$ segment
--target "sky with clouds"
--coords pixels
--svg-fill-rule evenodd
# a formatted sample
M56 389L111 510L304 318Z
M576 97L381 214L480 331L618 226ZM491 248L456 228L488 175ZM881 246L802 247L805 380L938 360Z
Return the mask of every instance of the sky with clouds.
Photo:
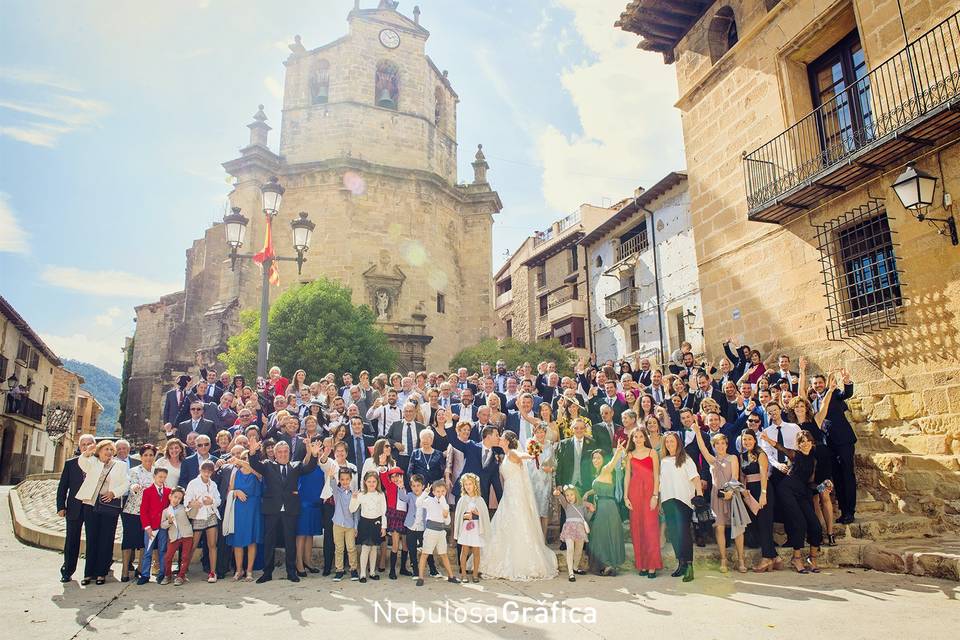
M353 0L168 0L160 3L99 0L72 3L35 0L29 3L7 3L0 33L0 291L59 355L89 361L117 375L121 369L123 338L133 333L133 307L182 288L186 248L223 214L229 182L220 165L248 141L246 125L260 102L274 128L279 126L286 45L299 33L308 50L344 35ZM527 236L585 203L611 204L684 165L674 70L657 55L636 50L637 38L612 27L627 0L418 0L422 23L431 33L426 52L448 75L461 100L458 109L460 179L469 179L473 150L482 142L491 167L489 179L505 204L494 225L494 267ZM401 1L399 11L410 16L414 2ZM375 6L377 0L360 0L363 8Z

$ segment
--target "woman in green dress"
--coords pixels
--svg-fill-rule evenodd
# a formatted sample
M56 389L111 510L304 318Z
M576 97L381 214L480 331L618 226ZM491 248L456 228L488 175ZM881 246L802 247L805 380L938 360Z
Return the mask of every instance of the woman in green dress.
M584 495L584 504L588 511L592 513L588 546L591 571L600 575L609 576L616 575L618 569L626 560L622 522L617 501L615 497L614 472L624 455L625 449L623 443L618 443L611 460L605 464L602 451L598 448L592 452L591 459L597 475L590 490ZM589 497L592 501L586 502Z

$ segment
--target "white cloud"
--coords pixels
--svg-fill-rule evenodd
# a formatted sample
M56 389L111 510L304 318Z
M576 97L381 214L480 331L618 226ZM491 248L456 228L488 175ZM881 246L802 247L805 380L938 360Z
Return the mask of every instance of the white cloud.
M157 298L182 289L182 284L175 282L159 282L126 272L106 270L98 271L84 270L73 267L66 267L47 265L40 274L41 280L49 285L97 296L122 297L145 299Z
M116 376L120 376L122 371L124 336L123 332L106 335L95 335L91 333L83 332L64 336L49 334L40 334L42 338L60 358L67 358L79 360L93 364Z
M35 146L54 147L61 136L77 130L93 126L104 116L110 112L109 106L102 101L70 95L60 95L50 92L40 103L11 99L0 100L0 136L5 136ZM18 73L14 70L0 69L0 78L22 84L32 84L47 87L58 91L75 90L62 87L53 80L46 81L42 76L36 77L29 72Z
M0 80L4 80L16 83L47 87L63 91L76 92L80 90L75 86L69 83L56 76L40 70L21 69L17 69L5 67L0 67Z
M25 254L29 253L28 234L19 224L15 213L9 203L9 195L0 191L0 236L0 253L12 253Z
M102 314L95 317L94 321L98 326L107 327L113 326L115 319L121 316L123 312L119 307L111 307Z
M268 76L264 78L264 86L273 97L277 99L282 99L282 87L280 82L273 76Z
M577 111L582 132L567 133L548 126L539 136L538 149L544 169L542 189L547 205L560 210L571 210L582 202L599 203L604 196L615 200L631 193L636 185L648 186L670 171L683 168L684 160L679 114L673 107L676 97L675 68L663 64L660 56L636 50L636 38L614 28L612 24L622 9L623 0L555 0L556 5L572 12L574 29L591 54L590 61L561 71L561 81Z

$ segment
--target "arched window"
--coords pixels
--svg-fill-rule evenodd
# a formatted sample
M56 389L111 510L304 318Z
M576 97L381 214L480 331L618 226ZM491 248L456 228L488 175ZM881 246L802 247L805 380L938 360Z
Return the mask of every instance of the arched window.
M314 65L309 80L310 86L311 104L326 104L329 99L329 62L326 60L318 60Z
M717 11L710 23L708 37L709 49L712 63L716 63L725 53L737 43L738 39L736 20L733 10L727 5Z
M435 91L435 108L434 119L435 125L440 126L443 116L444 105L443 101L444 97L442 87L437 87Z
M375 79L375 102L376 106L395 110L398 108L399 92L399 72L396 66L389 62L380 62L377 67Z

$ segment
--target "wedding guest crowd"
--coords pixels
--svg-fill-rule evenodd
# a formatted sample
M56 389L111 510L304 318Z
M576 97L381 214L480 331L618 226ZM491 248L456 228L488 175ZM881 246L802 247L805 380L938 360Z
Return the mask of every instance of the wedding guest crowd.
M521 454L544 540L554 537L566 554L569 581L589 571L614 576L627 565L624 522L633 547L633 569L652 579L665 567L660 550L668 539L678 564L671 576L693 581L694 547L712 536L720 551L720 572L729 572L727 548L732 545L737 572L781 569L773 523L782 521L797 573L817 572L821 544L835 545L834 523L853 523L856 514L855 435L845 413L854 388L846 369L808 375L806 358L799 357L795 371L789 354L769 355L728 339L715 363L693 353L685 342L675 360L659 368L647 358L616 362L579 359L570 377L560 375L554 362L522 363L511 371L505 362L480 363L479 371L327 374L309 383L308 366L287 379L276 366L252 388L242 376L202 369L198 381L182 374L162 402L164 442L138 445L80 436L77 455L65 463L57 494L57 511L67 521L61 581L69 582L77 568L82 528L88 541L82 584L103 584L110 574L117 527L121 526L121 581L183 585L199 548L200 577L211 584L225 578L263 584L273 579L276 547L284 549L284 574L293 583L313 574L357 581L440 576L436 554L450 582L479 582L491 521L503 494L500 466L506 440ZM744 547L759 548L761 561L748 568ZM457 549L452 567L446 553L448 543ZM322 538L322 552L315 557L314 540Z

